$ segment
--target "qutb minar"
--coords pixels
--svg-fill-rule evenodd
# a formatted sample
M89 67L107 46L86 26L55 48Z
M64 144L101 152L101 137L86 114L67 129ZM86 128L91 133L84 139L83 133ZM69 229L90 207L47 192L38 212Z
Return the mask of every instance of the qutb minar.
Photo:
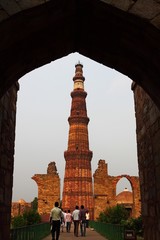
M88 209L90 213L90 217L93 218L93 195L92 174L91 165L92 155L92 151L89 150L88 127L89 119L87 115L86 103L86 99L87 93L84 89L84 83L85 79L83 75L83 65L79 62L75 67L75 76L73 77L74 87L71 93L72 101L70 115L68 119L69 126L68 149L64 153L64 157L66 162L65 169L64 184L63 189L62 206L64 210L69 210L73 211L76 205L81 206L82 204Z

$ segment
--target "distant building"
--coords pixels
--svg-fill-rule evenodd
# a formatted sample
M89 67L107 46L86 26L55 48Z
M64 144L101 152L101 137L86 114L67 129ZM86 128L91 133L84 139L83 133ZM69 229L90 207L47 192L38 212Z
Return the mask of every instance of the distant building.
M133 200L133 193L126 188L125 187L124 191L121 192L116 196L117 204L124 206L127 211L129 212L129 216L132 216Z
M11 216L14 217L19 215L23 215L24 212L31 210L31 203L24 202L26 201L22 199L21 199L17 202L12 202L11 212Z

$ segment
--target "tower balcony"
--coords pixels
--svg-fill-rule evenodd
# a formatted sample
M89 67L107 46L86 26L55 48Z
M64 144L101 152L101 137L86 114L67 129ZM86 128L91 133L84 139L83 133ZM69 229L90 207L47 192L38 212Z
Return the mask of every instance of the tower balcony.
M86 98L87 94L88 93L83 90L79 88L77 88L77 89L71 92L71 97L73 98L78 97L82 98Z
M86 159L90 161L91 161L93 154L93 152L89 150L84 150L72 151L68 150L64 152L64 157L66 161L74 160L77 159L81 160L82 159Z
M90 120L88 117L84 116L72 116L68 118L68 121L70 125L78 123L82 123L88 125L88 124Z

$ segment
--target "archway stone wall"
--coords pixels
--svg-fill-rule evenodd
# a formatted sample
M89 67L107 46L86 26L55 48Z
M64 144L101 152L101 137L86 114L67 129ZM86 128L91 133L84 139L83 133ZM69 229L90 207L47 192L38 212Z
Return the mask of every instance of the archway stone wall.
M158 240L160 235L159 224L158 215L159 217L160 207L159 201L160 197L160 183L159 179L160 173L160 112L148 95L144 91L141 87L134 83L133 82L132 90L133 88L135 105L136 124L137 142L138 158L139 172L141 193L142 205L142 213L144 224L145 234L144 239L147 240L154 239Z
M140 216L141 212L140 192L139 183L139 178L136 176L131 176L123 174L124 175L116 176L112 176L108 175L108 166L105 160L99 160L98 167L95 172L93 176L94 178L94 209L95 209L94 213L94 217L96 220L99 216L100 212L103 212L106 208L107 207L111 207L116 205L117 204L116 197L116 186L119 180L124 177L130 182L132 188L133 196L133 202L132 217L136 217Z
M123 1L111 0L98 0L97 3L100 2L104 2L106 5L111 6L129 13L134 14L142 18L146 19L157 28L160 28L160 16L159 18L160 12L160 6L159 1L149 0L144 4L141 0L127 0ZM20 1L14 0L10 4L6 1L2 1L0 4L1 8L0 17L0 21L3 21L16 14L25 10L40 6L41 5L47 5L47 2L50 2L51 0L46 1L46 0L37 1L37 0L28 1L24 0ZM78 2L78 0L67 0L68 5L71 4L75 4L73 3ZM63 3L65 4L66 0L62 1L60 1L61 5ZM91 0L86 2L91 3ZM79 0L82 2L83 4L83 0Z
M12 0L14 1L1 1L0 6L0 52L1 56L0 61L0 96L3 96L20 77L34 69L50 62L74 52L78 52L106 66L113 68L122 73L128 76L144 89L160 110L160 80L159 82L160 70L159 66L160 58L160 5L159 1L149 0L145 1L137 0L115 1L117 0L82 0L36 1L38 0L28 1L24 0L20 1ZM140 157L139 163L142 200L146 231L145 240L152 239L159 240L159 222L160 216L159 205L159 189L158 176L160 172L159 163L159 158L160 154L157 146L160 141L157 134L151 135L153 139L147 138L147 142L150 142L152 147L148 149L150 160L146 163L140 149L146 147L144 138L138 136L138 146ZM1 210L5 220L10 215L10 206L6 205L6 201L2 199L3 208ZM4 239L8 240L10 224L6 220L0 225L4 230L2 234L6 232ZM11 202L12 181L7 187L6 185L7 202ZM155 173L153 179L155 184L151 186L145 182ZM0 168L2 182L6 181L3 172L3 167ZM153 207L152 201L153 196L156 200L157 208ZM7 159L8 155L6 150L3 156ZM2 115L0 121L2 122L6 115ZM14 152L10 159L12 166ZM12 137L8 134L8 141L11 141ZM10 171L9 177L12 178L12 172ZM141 129L141 135L145 133ZM150 164L153 159L154 164ZM5 161L8 167L10 165ZM152 153L149 152L152 148ZM145 167L143 171L142 166Z
M0 239L9 239L9 234L8 227L10 226L11 214L12 187L13 183L14 156L15 131L16 119L16 112L17 92L19 88L18 82L17 84L16 82L7 92L1 99L0 102L0 216L1 214L0 221Z
M113 184L113 188L116 188L118 181L120 181L120 179L125 178L128 180L131 185L133 196L133 201L132 216L135 217L139 217L141 214L141 205L140 188L139 177L137 176L132 176L124 174L125 175L115 176L114 179Z

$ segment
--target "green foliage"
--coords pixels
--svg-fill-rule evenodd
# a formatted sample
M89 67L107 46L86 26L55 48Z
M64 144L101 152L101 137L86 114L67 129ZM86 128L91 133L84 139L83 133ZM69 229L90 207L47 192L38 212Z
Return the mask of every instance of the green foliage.
M18 215L20 216L17 216L13 218L12 219L12 225L11 223L12 227L12 228L16 228L25 226L26 224L25 220L22 215Z
M137 218L131 218L125 221L122 221L121 224L124 225L125 229L130 229L135 231L137 235L142 236L143 236L143 225L142 218L141 216Z
M31 203L32 209L35 211L37 211L38 207L38 198L36 196L33 201Z
M137 218L129 218L128 212L127 211L124 207L120 205L117 205L113 207L106 208L104 212L101 212L99 216L98 221L107 223L116 224L120 224L124 226L126 228L124 229L134 230L138 236L143 236L143 227L142 218L141 216Z
M25 219L26 223L26 225L32 225L38 223L42 222L41 221L40 215L36 212L33 210L26 212L23 214L23 218Z
M106 216L105 212L101 212L98 219L99 222L104 222L108 223L107 214Z
M17 216L12 219L12 227L15 228L24 226L36 224L41 222L41 218L39 214L33 210L26 212L22 215Z
M106 208L106 210L105 211L100 213L98 221L103 222L115 224L120 224L122 220L127 220L128 218L128 213L124 207L120 205L117 205L112 207Z

